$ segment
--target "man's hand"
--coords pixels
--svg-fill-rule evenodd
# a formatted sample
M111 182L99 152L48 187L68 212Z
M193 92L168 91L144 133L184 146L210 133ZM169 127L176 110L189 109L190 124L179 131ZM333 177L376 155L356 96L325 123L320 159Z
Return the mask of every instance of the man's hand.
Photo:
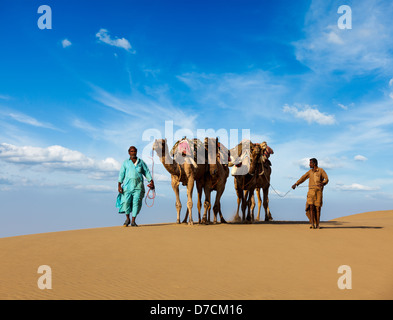
M297 187L296 182L292 187L292 189L295 189Z
M155 189L154 182L152 179L149 184L147 186L151 189Z
M121 185L119 185L118 188L118 192L122 194L123 193L123 189Z

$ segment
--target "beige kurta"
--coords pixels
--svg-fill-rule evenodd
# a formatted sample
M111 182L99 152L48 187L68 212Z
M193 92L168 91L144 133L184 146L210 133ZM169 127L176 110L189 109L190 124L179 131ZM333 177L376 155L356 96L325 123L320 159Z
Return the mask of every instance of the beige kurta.
M296 186L302 183L309 178L309 190L307 196L307 203L306 207L309 205L313 205L321 207L323 203L322 199L323 186L329 182L328 177L324 169L320 168L316 168L316 170L311 169L296 182ZM320 184L324 185L321 187Z

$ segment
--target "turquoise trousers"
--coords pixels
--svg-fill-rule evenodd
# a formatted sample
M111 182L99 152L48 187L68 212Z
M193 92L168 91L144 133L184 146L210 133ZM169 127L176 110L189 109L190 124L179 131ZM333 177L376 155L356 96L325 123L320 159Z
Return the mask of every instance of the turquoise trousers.
M145 191L141 189L135 189L131 191L124 191L123 194L119 193L117 199L116 203L116 207L119 209L119 213L124 214L131 214L132 212L132 217L136 217L139 213L141 209L142 205L142 201L144 196Z

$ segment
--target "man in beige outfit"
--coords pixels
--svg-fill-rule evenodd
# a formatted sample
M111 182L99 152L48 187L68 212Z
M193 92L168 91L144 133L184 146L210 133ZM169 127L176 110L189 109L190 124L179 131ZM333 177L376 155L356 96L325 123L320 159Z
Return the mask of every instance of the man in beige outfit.
M321 209L323 202L322 200L323 196L323 190L324 186L329 182L328 177L326 173L323 169L318 167L318 163L317 159L313 158L310 161L309 165L311 169L298 180L292 187L294 189L300 184L309 178L309 190L307 195L306 210L306 214L309 219L310 223L310 228L319 228L320 217L321 213Z

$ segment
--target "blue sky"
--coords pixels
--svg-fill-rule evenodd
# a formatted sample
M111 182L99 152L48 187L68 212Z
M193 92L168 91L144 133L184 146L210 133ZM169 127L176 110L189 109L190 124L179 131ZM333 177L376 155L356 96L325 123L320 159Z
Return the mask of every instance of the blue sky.
M0 53L0 237L73 229L121 225L124 218L116 213L117 179L118 171L130 145L138 146L138 154L152 167L149 155L153 135L165 136L165 123L172 123L175 137L188 133L196 135L198 129L210 130L213 135L237 129L239 142L242 129L249 129L254 142L266 141L274 149L271 186L282 196L306 170L309 157L316 157L329 176L330 182L325 189L322 219L326 220L341 216L368 211L392 209L393 195L393 169L391 165L393 138L393 4L389 1L188 1L45 1L4 1L0 5L0 34L2 43ZM153 208L144 205L138 219L140 224L176 221L175 198L169 182L169 175L155 156L154 166L157 194ZM270 191L270 207L275 220L305 220L304 205L307 188L298 188L283 198ZM222 201L223 213L228 220L233 217L236 207L233 177L229 177ZM352 11L352 29L339 29L337 9L342 5L349 5ZM41 30L37 24L39 17L38 6L49 5L52 11L52 29ZM187 195L182 189L181 195L184 209Z

